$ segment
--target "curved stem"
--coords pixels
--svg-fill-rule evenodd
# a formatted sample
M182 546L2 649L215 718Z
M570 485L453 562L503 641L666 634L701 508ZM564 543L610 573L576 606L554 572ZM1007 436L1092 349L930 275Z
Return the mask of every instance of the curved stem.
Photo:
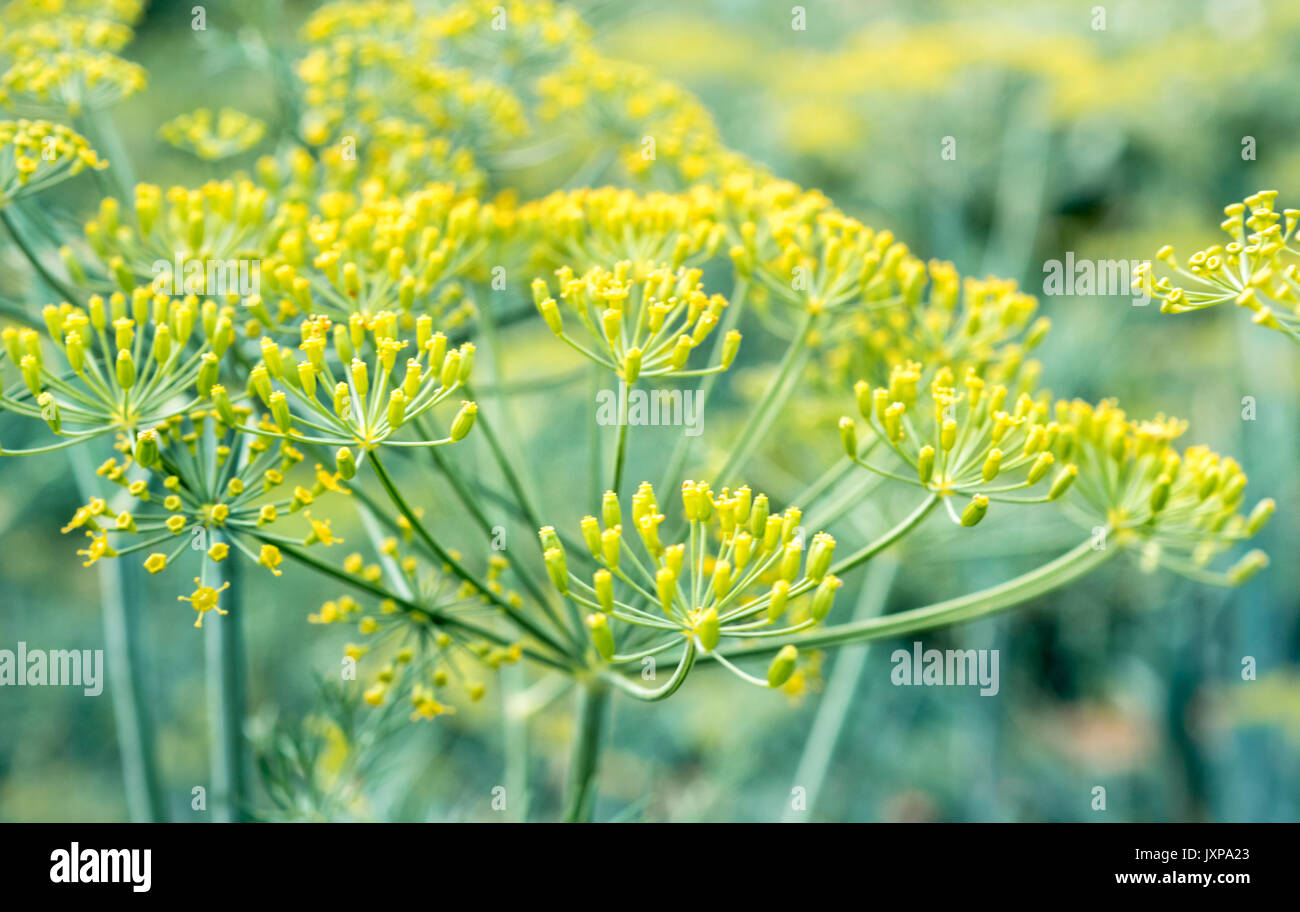
M926 606L880 617L828 627L807 635L750 645L724 651L727 657L733 659L770 655L789 642L802 649L865 642L891 636L909 635L916 632L971 621L1000 612L1057 588L1096 568L1119 552L1116 548L1094 550L1091 538L1058 558L1031 571L997 586Z
M643 688L633 683L624 675L614 672L607 672L604 678L630 695L645 702L656 702L672 696L682 685L694 664L696 657L696 649L694 641L688 640L685 646L677 667L668 681L659 688L651 689Z
M863 548L835 564L831 569L832 574L840 575L868 560L900 538L922 521L937 504L940 498L935 494L931 494L907 517L883 535Z

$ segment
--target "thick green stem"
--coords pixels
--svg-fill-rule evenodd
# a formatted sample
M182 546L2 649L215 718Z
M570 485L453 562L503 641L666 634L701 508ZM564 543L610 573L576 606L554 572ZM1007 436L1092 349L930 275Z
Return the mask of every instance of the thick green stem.
M608 687L603 683L592 681L584 684L578 688L577 724L575 731L569 773L569 789L566 803L565 822L591 822L595 805L601 744L610 695Z
M107 670L129 816L133 822L165 822L165 815L155 757L152 718L144 694L141 667L138 597L133 584L138 580L134 565L113 560L101 560L96 563L101 596ZM83 500L89 500L95 491L91 481L95 476L88 451L81 446L69 450L77 483Z
M752 412L726 463L717 476L717 481L724 484L739 483L738 475L743 471L754 452L770 430L777 415L796 385L792 380L802 366L807 350L808 337L814 316L810 311L803 315L796 329L795 336L780 363L777 374Z
M826 647L873 640L891 636L901 636L939 627L971 621L1000 612L1060 587L1089 572L1116 554L1119 548L1095 550L1090 539L1047 564L997 586L927 606L884 616L824 628L814 633L788 638L780 638L724 651L724 657L733 660L771 655L787 643L792 643L801 649Z
M208 613L204 626L211 787L210 791L212 822L234 822L247 819L248 797L246 792L244 736L243 731L244 696L243 607L240 595L240 574L237 560L232 557L218 566L221 570L211 573L218 578L209 584L217 588L227 582L231 585L221 595L221 603L228 614ZM203 569L207 575L209 562L205 555Z

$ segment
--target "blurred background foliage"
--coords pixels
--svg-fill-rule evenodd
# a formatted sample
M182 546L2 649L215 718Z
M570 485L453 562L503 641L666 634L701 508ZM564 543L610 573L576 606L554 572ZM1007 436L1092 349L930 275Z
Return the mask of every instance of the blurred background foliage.
M597 818L631 820L1293 820L1300 816L1300 581L1295 543L1300 535L1300 380L1294 348L1278 334L1257 331L1229 307L1174 319L1120 297L1041 297L1054 328L1041 352L1045 385L1067 396L1116 395L1133 415L1166 411L1191 420L1188 438L1239 458L1257 496L1274 496L1281 508L1260 542L1274 564L1242 589L1213 590L1121 560L1024 610L924 637L925 646L1000 649L1001 692L890 685L892 640L827 655L801 698L760 693L714 671L695 675L680 696L655 706L616 701ZM1284 206L1300 199L1300 6L1280 0L1148 0L1098 4L1037 0L811 0L804 30L793 29L791 4L734 0L625 0L578 4L603 54L646 64L701 96L727 144L800 185L817 188L868 225L891 228L920 256L951 260L964 274L1009 276L1039 294L1045 261L1064 258L1147 259L1165 241L1198 248L1214 239L1221 207L1262 187L1279 188ZM317 683L336 673L340 642L305 621L334 588L292 567L289 584L245 579L249 726L266 759L256 813L272 817L496 821L491 790L505 785L509 820L556 815L572 723L565 694L528 692L536 712L521 720L526 671L511 667L485 698L433 723L400 726L356 711L355 698ZM126 55L151 71L151 89L114 109L139 174L160 186L219 174L157 141L158 124L187 109L232 104L275 125L281 113L264 68L274 65L252 27L273 5L208 3L208 31L192 32L188 2L151 2ZM77 567L58 528L79 503L64 458L0 461L0 646L102 647L96 572ZM123 819L126 815L109 693L93 701L62 687L0 691L0 820ZM173 820L200 820L189 791L207 777L202 643L166 585L140 592L146 691L151 697L165 803ZM897 573L885 610L909 607L1000 580L1078 539L1022 519L991 517L979 544L950 531L917 538L872 574ZM837 441L825 431L844 407L843 391L826 401L793 404L761 470L766 490L790 492L830 463ZM524 418L535 474L559 470L542 457L590 421L583 401L544 397ZM514 379L555 373L549 336L521 329L508 372ZM675 429L649 429L628 474L656 478L655 448L671 446ZM291 36L312 5L289 2L277 31ZM736 371L732 392L764 384L768 367ZM719 415L705 439L730 440L719 428L744 417ZM75 211L85 182L61 190L61 201ZM791 811L793 788L807 791L809 810ZM1245 656L1257 660L1258 681L1241 680ZM1107 811L1092 810L1093 787L1107 789ZM957 140L954 162L939 156L945 136ZM1243 420L1243 397L1254 398L1255 420ZM1244 138L1254 137L1255 158L1243 159ZM480 440L457 457L472 465Z

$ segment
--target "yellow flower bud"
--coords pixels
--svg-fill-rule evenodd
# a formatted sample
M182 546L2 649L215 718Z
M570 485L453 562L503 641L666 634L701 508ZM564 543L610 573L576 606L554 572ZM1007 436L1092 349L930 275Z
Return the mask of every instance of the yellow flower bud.
M981 521L987 513L989 501L987 496L976 494L961 513L961 525L968 527L973 527Z
M601 534L601 556L610 567L617 568L619 561L621 549L621 526L617 526L603 530Z
M833 604L835 593L842 584L841 580L833 575L827 575L821 581L814 593L811 609L811 615L814 621L820 622L828 615Z
M343 479L349 480L356 476L357 469L357 465L354 457L350 449L346 447L340 447L336 453L336 470Z
M612 660L615 654L615 642L606 615L602 614L592 614L587 616L586 623L591 633L593 643L599 655L606 661Z
M130 351L123 349L118 352L116 363L116 375L119 385L125 390L133 387L136 379L136 367Z
M553 584L559 592L563 594L568 592L567 566L565 560L564 552L558 548L550 548L544 552L544 560L548 574Z
M1229 579L1233 585L1240 585L1246 582L1270 564L1267 554L1261 550L1256 549L1245 554L1227 573Z
M846 455L851 459L857 459L858 446L855 423L851 417L844 416L839 419L839 426L842 444Z
M388 423L393 430L400 428L405 421L406 403L406 397L402 389L395 389L390 392L390 397L386 412Z
M919 449L918 454L918 476L923 485L929 485L933 477L935 462L935 451L932 445L926 444Z
M696 628L697 635L701 646L705 652L710 652L717 647L720 637L720 623L716 606L711 606L700 619Z
M1054 456L1049 452L1044 451L1036 458L1029 471L1026 479L1032 484L1037 482L1043 478L1055 460Z
M1048 496L1050 500L1056 500L1067 492L1074 481L1078 474L1077 466L1071 464L1064 467L1057 475L1053 481Z
M613 596L612 575L609 570L600 567L593 575L593 586L599 603L604 611L609 612L613 610Z
M798 655L797 648L790 643L781 648L769 666L767 677L769 687L778 688L785 684L794 672Z
M587 515L580 522L580 528L584 539L594 557L598 557L601 552L600 528L599 523L594 516Z
M670 567L665 566L658 569L656 573L656 586L661 609L665 615L670 615L676 591L677 576Z
M459 441L468 435L475 422L478 407L475 402L463 401L461 408L453 420L450 430L450 436L453 441Z

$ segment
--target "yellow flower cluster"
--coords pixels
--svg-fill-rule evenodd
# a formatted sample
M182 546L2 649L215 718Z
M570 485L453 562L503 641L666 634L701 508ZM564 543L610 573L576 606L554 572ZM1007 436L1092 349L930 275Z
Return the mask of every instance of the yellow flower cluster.
M676 84L662 79L645 67L605 58L590 48L580 48L571 63L538 80L539 114L544 120L562 122L567 130L574 130L617 148L622 166L632 177L650 180L662 174L669 186L687 186L697 182L715 180L735 169L749 166L743 157L725 147L710 113L696 98Z
M206 161L217 161L245 152L260 143L266 134L266 123L236 109L223 108L217 114L206 108L201 108L180 115L160 126L159 137L176 148L187 151Z
M517 230L528 237L537 248L533 265L537 271L550 271L565 265L575 266L579 271L628 260L639 275L656 263L666 263L675 268L699 263L714 257L726 236L726 226L715 220L717 197L713 189L703 184L679 194L653 192L645 194L611 187L560 191L518 207Z
M533 279L533 300L546 323L557 337L589 359L613 371L630 386L642 377L684 377L723 372L731 365L739 349L741 334L733 329L724 338L719 363L709 368L686 369L692 352L714 331L728 302L721 295L704 293L699 268L649 267L642 276L634 274L631 262L621 261L611 271L597 265L578 277L566 266L557 270L560 297L565 306L563 313L543 278ZM575 340L564 328L564 313L578 321L594 349Z
M318 195L314 211L304 204L287 204L277 213L274 240L262 263L263 299L250 305L254 313L271 324L279 324L297 316L323 312L343 319L353 313L368 315L397 307L403 328L411 328L415 314L426 312L449 282L485 268L480 258L499 233L502 213L494 206L463 195L450 184L432 184L401 197L384 194L378 186L365 196L330 190ZM260 311L260 305L275 306L274 313Z
M923 399L920 394L921 364L909 361L892 369L887 386L875 387L861 380L855 389L859 411L874 433L872 445L881 442L909 467L911 475L901 476L861 460L855 421L845 416L839 423L846 454L873 472L916 485L941 498L954 521L963 526L974 526L985 517L991 501L1019 503L1042 502L1059 498L1072 485L1079 470L1069 462L1058 467L1053 451L1063 428L1050 419L1050 398L1023 392L1014 397L1006 385L988 382L975 368L968 368L960 381L946 364L935 372ZM1046 493L1033 498L1014 495L1045 481ZM967 501L960 513L950 504L954 495Z
M0 76L0 105L11 106L18 103L48 107L76 116L83 112L103 109L142 90L147 82L144 68L106 51L82 50L61 51L48 55L40 48L27 47Z
M21 197L37 193L87 169L103 170L109 164L100 158L84 137L67 127L41 120L2 120L0 124L0 208Z
M43 313L48 343L43 343L39 331L6 327L0 334L4 342L0 365L18 369L23 384L0 396L0 405L17 414L44 420L63 441L35 452L64 447L115 432L134 434L137 429L164 421L189 410L210 393L217 380L220 360L234 339L232 310L191 297L173 299L137 286L130 295L92 296L84 309L66 303L46 306ZM51 343L57 358L46 357Z
M593 648L605 663L630 663L686 643L678 668L659 696L667 696L681 684L699 652L709 654L745 680L767 687L782 687L795 670L797 652L792 645L775 659L764 682L739 670L714 651L724 638L740 643L807 630L828 616L841 581L831 570L836 540L822 531L805 543L798 507L775 515L765 494L754 495L747 486L715 493L706 482L686 481L682 488L682 508L690 529L688 540L668 545L659 538L664 519L651 484L643 481L631 499L631 511L626 520L618 497L611 491L604 494L601 518L586 516L579 527L596 568L589 581L569 570L565 549L552 526L539 530L549 577L558 591L590 613L585 617ZM616 621L629 628L625 652L617 652Z
M207 287L208 264L244 265L249 275L280 227L270 220L271 202L268 192L249 181L211 181L195 189L173 186L164 192L159 186L143 183L136 186L132 208L125 214L115 197L103 198L97 216L86 223L84 231L87 243L111 279L124 290L166 279L174 290L191 284L188 275L173 275L175 262L194 268L195 294L218 296L227 304L241 304L237 281L221 289Z
M1247 552L1225 575L1209 575L1202 568L1219 553L1259 532L1276 508L1272 500L1261 500L1247 516L1239 513L1248 479L1237 462L1201 446L1193 446L1180 453L1173 443L1185 431L1186 423L1160 414L1150 421L1131 420L1111 399L1093 405L1077 400L1056 402L1053 413L1060 430L1053 450L1079 467L1071 505L1082 502L1085 521L1110 527L1118 544L1139 549L1148 566L1162 566L1206 582L1239 584L1268 562L1262 551Z
M1230 302L1250 311L1252 323L1284 333L1294 342L1300 343L1300 247L1294 246L1300 226L1300 210L1275 211L1277 190L1262 190L1224 208L1225 219L1220 226L1230 239L1227 243L1211 245L1190 255L1185 265L1180 263L1172 246L1165 245L1156 254L1156 260L1171 274L1157 274L1150 263L1142 264L1134 280L1134 288L1146 288L1162 301L1162 313L1183 313Z
M449 351L446 336L434 332L432 318L422 314L416 321L415 340L400 338L396 313L381 312L368 318L353 313L346 322L334 324L323 314L305 319L301 328L300 361L292 349L279 347L269 335L262 338L262 360L250 371L249 388L269 411L256 432L326 446L339 446L335 461L344 478L353 477L359 463L349 447L357 447L361 459L377 446L437 446L462 440L473 426L478 411L475 402L463 401L445 436L435 435L422 418L466 384L472 369L474 345L468 342ZM401 441L391 439L405 425L414 429L416 439ZM405 361L398 380L398 355L411 344L413 350Z
M301 513L309 529L302 545L337 543L328 519L312 518L310 506L326 491L345 493L338 476L317 465L310 485L294 485L290 494L281 493L291 471L304 459L303 454L286 443L275 444L269 436L236 436L233 430L246 420L249 408L233 404L222 386L216 384L211 391L213 408L187 410L118 443L122 458L111 458L99 467L98 474L119 487L135 504L129 508L114 508L106 498L96 497L78 509L62 532L84 529L90 543L82 553L88 566L97 560L150 551L142 565L153 575L170 568L186 550L199 551L216 565L229 558L233 547L278 577L283 557L275 541L285 544L300 542L271 536L267 528L287 514ZM196 593L187 599L199 613L195 626L201 626L203 612L218 608L218 590L200 583Z
M522 103L506 85L475 77L470 70L435 63L437 42L418 30L413 33L336 31L309 27L308 34L329 33L315 41L297 66L297 74L304 86L303 138L314 147L340 143L350 155L364 154L366 144L374 139L373 127L378 122L395 117L451 139L455 145L477 153L528 131Z
M413 553L403 553L396 538L390 537L379 543L380 562L367 564L361 552L352 553L343 561L342 570L366 584L388 583L390 590L410 593L400 603L392 598L381 599L374 610L366 610L354 597L345 594L326 602L307 619L314 624L355 624L362 641L345 646L345 660L358 663L365 657L381 660L364 692L364 700L374 707L407 698L412 706L411 720L425 720L456 710L443 695L453 687L472 702L480 700L486 689L479 677L480 669L494 670L522 659L523 649L481 626L476 619L491 608L484 595L467 582L457 582L446 567L437 569ZM486 585L515 605L523 605L519 594L505 590L500 580L510 565L503 557L495 554L488 564Z
M868 378L882 384L892 369L908 361L948 365L956 376L964 376L966 367L975 367L989 380L1009 383L1017 379L1031 385L1040 368L1036 361L1027 361L1024 355L1038 345L1051 327L1045 316L1029 325L1038 305L1036 299L1020 290L1013 279L961 277L950 262L932 261L927 266L929 281L924 295L881 313L858 313L836 333L829 333L825 341L825 364L828 377L836 384L853 377ZM1023 333L1023 341L1015 341Z

